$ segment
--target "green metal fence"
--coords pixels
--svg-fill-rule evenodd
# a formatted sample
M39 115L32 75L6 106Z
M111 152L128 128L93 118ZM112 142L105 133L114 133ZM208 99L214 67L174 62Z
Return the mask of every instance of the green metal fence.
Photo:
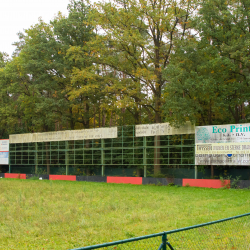
M155 144L155 137L135 137L135 126L118 127L118 137L113 139L97 139L89 140L61 141L22 143L10 144L10 151L9 155L10 163L10 172L25 173L37 173L89 175L95 175L138 176L149 176L153 174L153 170L156 163L160 165L161 171L164 176L174 177L170 169L192 169L192 173L185 177L194 177L194 134L181 135L158 136L159 143ZM157 147L158 154L154 153Z
M104 249L109 250L114 249L118 250L135 249L152 249L165 250L169 249L174 250L192 250L196 249L207 250L217 249L215 250L230 249L234 249L245 250L250 249L250 213L245 214L220 220L179 229L145 236L134 238L113 242L97 245L84 247L75 249L76 250Z

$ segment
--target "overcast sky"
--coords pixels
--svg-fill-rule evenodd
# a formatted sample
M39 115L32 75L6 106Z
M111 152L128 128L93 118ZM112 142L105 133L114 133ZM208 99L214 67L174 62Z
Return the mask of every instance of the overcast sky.
M67 15L67 5L69 4L69 0L0 0L0 52L7 52L11 56L15 48L16 47L11 44L18 40L17 32L24 30L37 23L40 16L45 22L49 22L59 11L66 15Z

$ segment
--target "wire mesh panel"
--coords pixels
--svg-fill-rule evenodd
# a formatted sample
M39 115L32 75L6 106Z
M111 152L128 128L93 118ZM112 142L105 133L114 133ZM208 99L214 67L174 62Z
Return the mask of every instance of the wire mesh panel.
M239 249L243 250L250 249L250 230L249 232L250 224L250 216L246 216L242 217L213 224L184 231L176 232L168 235L168 241L172 246L176 250L184 250L199 249L203 250L220 249Z
M146 249L153 249L164 250L168 249L175 250L191 250L195 249L200 250L236 249L243 250L250 249L250 233L249 229L250 225L250 213L241 215L216 221L185 228L164 232L157 234L108 243L99 245L85 247L74 249L77 250L102 249Z

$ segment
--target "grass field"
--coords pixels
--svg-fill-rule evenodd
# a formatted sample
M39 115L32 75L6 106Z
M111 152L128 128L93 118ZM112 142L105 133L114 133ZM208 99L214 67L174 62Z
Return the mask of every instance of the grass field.
M218 189L213 189L182 187L152 186L148 185L140 186L125 184L115 184L61 181L0 179L0 249L68 249L145 235L198 224L250 212L250 190Z

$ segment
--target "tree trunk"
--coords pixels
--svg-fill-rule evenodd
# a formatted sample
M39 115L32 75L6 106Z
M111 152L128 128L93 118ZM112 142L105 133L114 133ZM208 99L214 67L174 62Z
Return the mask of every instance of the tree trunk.
M161 172L160 157L160 136L155 136L154 139L154 174L156 175L160 173Z
M73 130L74 130L75 125L73 117L73 109L71 108L69 109L70 115L70 129Z
M134 119L135 120L135 124L140 124L140 112L137 110L135 110Z
M90 108L88 102L88 97L84 97L85 102L84 105L85 105L84 108L84 113L85 111L84 116L84 128L87 129L90 127L89 124L89 120L90 114L89 116Z
M112 122L112 112L111 110L110 121L109 125L111 128L113 123Z
M95 121L96 117L95 110L96 110L94 105L94 129L95 127Z
M105 127L106 116L105 112L105 108L103 108L102 115L102 127Z
M212 125L212 107L211 100L210 98L209 109L209 116L208 121L209 119L209 125Z
M138 168L136 170L136 177L140 177L141 175L141 170L142 169Z
M161 172L160 157L160 138L162 138L158 135L154 137L154 173L155 175L160 173ZM160 108L161 102L159 94L160 94L160 88L159 85L156 89L158 90L155 97L156 98L155 103L155 107L156 111L155 116L155 122L157 123L161 123Z
M87 168L86 175L89 176L90 176L90 170L91 169Z
M211 165L211 178L214 178L214 167L215 166Z
M101 109L99 105L99 129L101 126Z

